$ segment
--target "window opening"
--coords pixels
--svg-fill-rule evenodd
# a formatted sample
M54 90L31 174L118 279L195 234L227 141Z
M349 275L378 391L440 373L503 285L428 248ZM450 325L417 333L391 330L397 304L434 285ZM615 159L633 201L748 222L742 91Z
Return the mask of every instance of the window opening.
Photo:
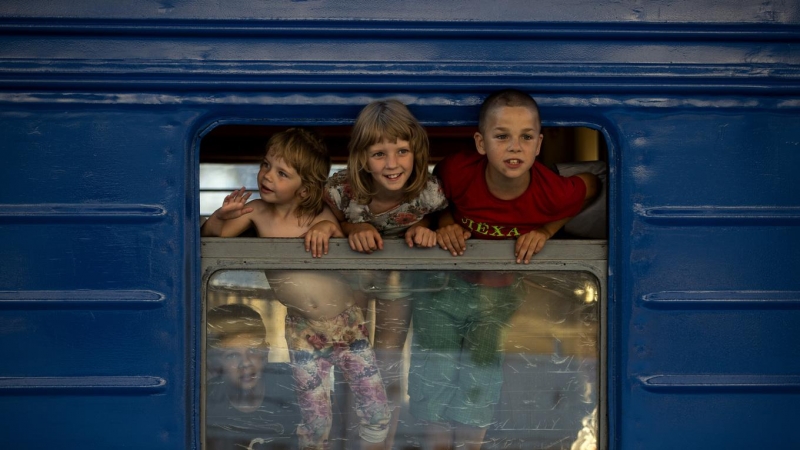
M384 262L380 269L345 245L337 256L315 261L314 270L277 270L283 260L303 257L300 243L291 255L257 238L228 248L224 261L203 256L207 282L204 287L205 345L203 400L205 448L294 448L299 444L297 428L302 422L302 402L298 400L298 376L290 361L300 353L286 339L301 337L310 358L353 343L347 340L364 332L392 411L398 411L397 429L390 432L396 448L419 448L433 439L426 431L424 418L456 416L481 402L484 413L461 419L480 421L487 428L483 448L565 449L596 445L602 432L601 363L604 352L601 342L607 254L603 243L587 240L586 249L602 248L601 266L582 263L583 249L565 260L543 265L500 269L496 260L482 265L481 252L463 260L472 270L452 270L453 259L447 253L427 253L421 260L413 256L413 271L407 258ZM257 198L256 175L269 137L287 126L226 125L215 128L202 139L200 151L200 189L201 221L218 208L226 194L244 185ZM598 131L580 127L545 127L540 161L565 175L588 171L597 174L603 186L597 200L564 228L557 237L603 239L607 236L605 186L607 148ZM286 297L287 286L304 287L306 296L346 290L365 319L362 327L358 325L330 342L324 332L298 326ZM381 414L365 413L364 400L355 398L342 368L332 367L329 375L318 380L330 395L331 423L323 428L330 448L349 448L371 432L363 420L382 422ZM473 127L426 127L431 143L431 168L450 153L474 150ZM326 140L335 172L346 167L349 126L310 127ZM388 305L402 305L409 318L396 324L379 323L380 310ZM376 344L391 326L404 339L390 351ZM462 395L461 403L421 400L453 389ZM441 322L441 316L453 315L461 307L463 321ZM466 354L444 344L448 337L459 341L456 347L470 349ZM239 240L203 239L207 242L233 244ZM448 403L446 411L428 409L438 403ZM457 385L458 380L471 380L472 384ZM247 390L246 386L262 386L262 390ZM261 249L251 254L244 249Z
M200 212L202 221L217 209L226 195L233 190L244 186L253 193L251 198L257 198L258 193L255 184L258 167L264 155L266 143L274 133L285 130L286 126L223 125L215 128L202 139L200 150ZM542 131L544 138L539 160L552 168L577 163L589 164L593 161L607 161L607 148L598 130L582 127L544 127ZM476 127L426 127L431 145L431 168L447 155L463 150L470 151L474 149L473 135ZM332 162L331 173L346 168L347 148L351 126L318 126L309 128L318 133L326 141ZM604 166L590 170L605 173Z

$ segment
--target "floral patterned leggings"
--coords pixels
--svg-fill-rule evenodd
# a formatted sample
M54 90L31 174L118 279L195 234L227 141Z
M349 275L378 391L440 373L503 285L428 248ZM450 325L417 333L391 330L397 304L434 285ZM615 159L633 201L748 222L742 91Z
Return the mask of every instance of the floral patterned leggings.
M331 319L312 320L289 314L286 319L286 336L291 358L297 396L303 421L297 431L300 449L324 449L332 423L330 371L334 365L340 369L354 394L357 414L360 420L359 436L366 441L376 443L384 441L387 435L391 413L380 374L376 365L374 353L368 341L368 334L361 308L354 306Z

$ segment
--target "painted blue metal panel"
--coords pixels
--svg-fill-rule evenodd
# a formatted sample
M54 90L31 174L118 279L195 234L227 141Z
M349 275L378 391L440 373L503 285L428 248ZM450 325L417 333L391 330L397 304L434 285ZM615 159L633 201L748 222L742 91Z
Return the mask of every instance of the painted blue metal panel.
M79 0L64 2L8 0L0 4L0 242L0 418L0 442L11 448L190 448L198 446L198 349L197 140L204 129L220 123L348 123L365 103L378 97L399 96L425 124L472 125L483 94L503 86L529 89L540 101L546 125L588 125L602 130L608 139L611 180L608 327L608 432L610 449L797 447L800 441L792 427L800 394L800 276L800 182L797 178L800 92L800 7L797 2L725 1L569 1L545 5L519 0L497 5L491 2L192 2Z
M58 101L32 111L10 101L0 108L0 131L6 143L0 221L2 232L0 268L5 275L0 285L0 319L4 343L0 347L3 430L0 439L9 448L42 448L65 445L70 448L181 448L189 446L186 426L192 373L189 296L194 286L186 284L191 248L186 248L187 192L187 137L182 125L195 119L185 112L121 110L84 104L56 106Z

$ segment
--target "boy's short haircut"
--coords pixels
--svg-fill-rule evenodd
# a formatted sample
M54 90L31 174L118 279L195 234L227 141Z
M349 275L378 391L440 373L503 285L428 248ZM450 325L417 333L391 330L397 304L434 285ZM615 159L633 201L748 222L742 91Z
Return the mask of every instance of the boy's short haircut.
M491 94L486 98L482 104L479 115L479 132L484 133L484 128L491 112L500 107L525 107L531 109L534 113L539 130L541 131L541 120L538 105L534 99L528 94L522 91L515 89L505 89Z
M271 136L266 146L266 151L272 149L274 156L282 159L296 170L301 179L302 186L307 190L307 195L300 203L297 209L297 217L312 216L310 220L321 212L323 208L323 195L324 185L329 175L331 163L327 147L320 137L311 131L303 128L291 128Z
M348 177L358 204L368 204L375 193L372 176L367 171L367 152L369 147L384 140L394 141L398 139L408 141L414 156L414 169L404 189L405 199L416 198L425 189L428 179L429 141L426 131L403 103L393 99L372 102L363 108L355 122L349 144Z
M242 335L251 335L266 339L266 328L260 314L255 310L247 305L239 304L228 304L215 307L207 312L207 334L206 338L208 347L215 348L219 348L227 339L236 337Z

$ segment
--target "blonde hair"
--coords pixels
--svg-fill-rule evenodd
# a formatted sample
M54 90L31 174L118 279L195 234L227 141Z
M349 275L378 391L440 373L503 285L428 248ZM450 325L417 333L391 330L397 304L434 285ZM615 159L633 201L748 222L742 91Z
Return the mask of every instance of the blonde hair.
M300 128L290 128L271 137L266 146L267 153L272 150L274 157L281 158L297 172L301 180L301 186L306 189L307 195L299 204L296 213L298 218L309 216L309 222L323 210L323 197L324 185L329 175L331 163L327 148L323 141L315 134L308 130Z
M376 192L373 177L367 170L368 148L385 140L396 142L398 139L408 141L414 158L414 169L403 189L404 200L415 198L423 191L428 181L429 139L424 129L403 103L393 99L372 102L364 107L358 116L353 127L350 141L348 146L349 152L347 175L357 202L361 204L369 204Z

